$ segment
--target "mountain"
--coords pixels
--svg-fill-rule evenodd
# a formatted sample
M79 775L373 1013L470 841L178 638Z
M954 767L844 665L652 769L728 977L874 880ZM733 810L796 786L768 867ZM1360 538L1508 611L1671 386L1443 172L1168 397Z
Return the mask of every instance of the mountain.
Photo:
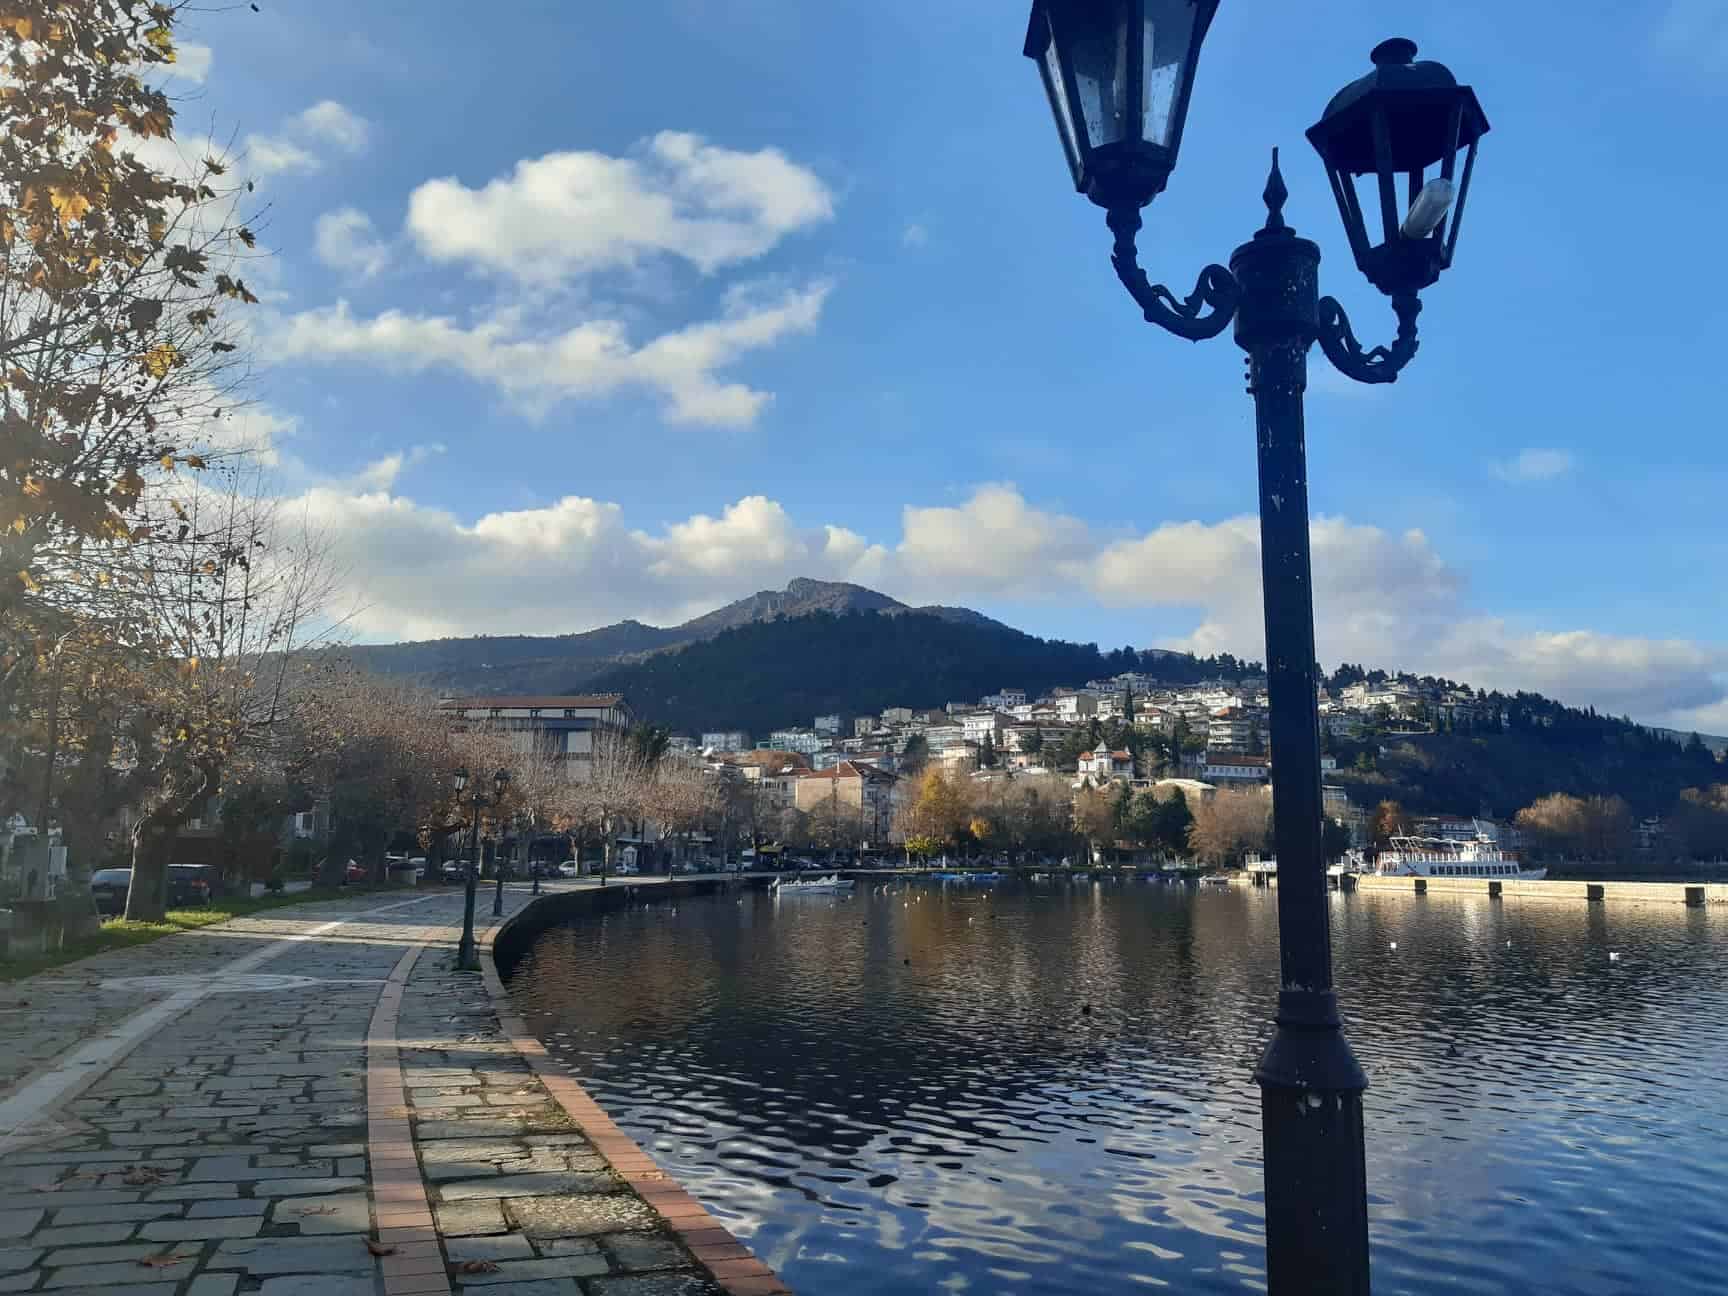
M761 738L775 727L808 723L817 714L868 715L891 706L933 709L951 701L970 702L1007 686L1034 694L1129 670L1144 670L1171 684L1194 682L1220 672L1221 664L1175 653L1152 659L1127 649L1103 653L1094 645L1040 639L981 617L957 617L934 610L901 609L812 613L739 626L706 640L609 669L591 680L593 689L624 693L640 716L683 732L742 728Z
M343 651L357 664L375 673L410 677L447 692L497 694L553 694L588 687L594 677L615 666L639 660L649 654L706 640L738 627L823 613L839 615L864 612L894 616L917 613L949 622L1018 633L970 609L942 607L915 608L859 585L797 578L783 590L761 591L673 627L655 627L631 620L581 633L553 636L482 636L351 647Z

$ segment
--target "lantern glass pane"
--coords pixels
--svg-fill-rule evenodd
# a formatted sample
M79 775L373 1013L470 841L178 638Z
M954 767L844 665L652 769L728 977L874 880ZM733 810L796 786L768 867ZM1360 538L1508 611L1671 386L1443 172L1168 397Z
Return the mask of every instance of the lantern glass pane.
M1129 120L1128 56L1130 0L1109 0L1095 5L1075 6L1064 13L1058 37L1066 40L1090 147L1094 149L1123 141L1136 132Z
M1145 96L1144 139L1164 147L1172 147L1178 107L1180 103L1197 16L1196 0L1147 0L1142 37L1144 46Z
M1041 62L1041 68L1066 155L1071 169L1078 179L1080 146L1059 63L1056 44L1052 41L1046 46Z

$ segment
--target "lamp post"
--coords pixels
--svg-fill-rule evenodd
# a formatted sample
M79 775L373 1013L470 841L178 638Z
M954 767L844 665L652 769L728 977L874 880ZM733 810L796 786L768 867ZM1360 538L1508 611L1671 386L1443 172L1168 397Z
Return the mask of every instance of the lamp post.
M458 947L457 970L480 971L475 940L475 924L478 873L480 856L479 827L480 809L488 800L481 786L477 783L470 798L471 820L469 861L465 874L463 928ZM494 799L501 799L509 774L500 768L493 776ZM467 768L459 768L452 779L459 797L466 789L469 779ZM501 909L495 907L494 914L501 914Z
M494 849L495 886L492 913L494 917L503 917L504 879L503 841L501 835ZM494 775L496 800L502 801L509 779L508 772L500 768Z
M1248 355L1248 387L1255 400L1276 851L1279 864L1280 990L1274 1032L1255 1073L1262 1095L1268 1279L1273 1296L1370 1291L1362 1098L1367 1082L1343 1035L1333 984L1324 859L1303 402L1309 348L1316 342L1339 371L1363 383L1391 383L1415 354L1419 293L1451 265L1479 141L1490 127L1472 91L1438 63L1417 60L1413 42L1388 39L1372 51L1374 70L1337 93L1308 135L1325 167L1358 267L1390 300L1399 328L1392 344L1363 351L1338 301L1318 296L1319 247L1290 230L1281 213L1287 194L1274 149L1263 227L1222 266L1206 266L1192 295L1180 300L1140 270L1136 246L1142 209L1163 189L1176 163L1199 54L1219 0L1034 0L1024 53L1038 64L1076 189L1106 211L1117 275L1148 321L1190 341L1215 337L1234 321L1236 341ZM1372 177L1366 204L1357 189L1358 177ZM1366 211L1378 214L1379 231L1371 235Z

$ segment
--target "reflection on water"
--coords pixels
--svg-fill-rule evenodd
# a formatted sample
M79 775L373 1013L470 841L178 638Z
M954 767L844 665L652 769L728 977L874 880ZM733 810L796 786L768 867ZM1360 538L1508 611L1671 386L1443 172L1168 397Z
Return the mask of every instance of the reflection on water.
M1164 1285L1185 1293L1263 1289L1257 1088L1250 1081L1276 990L1275 893L1126 884L947 890L925 882L841 898L735 892L632 907L544 933L511 972L511 990L537 1030L623 1125L800 1292L1119 1293ZM1723 1141L1728 1132L1728 913L1644 906L1352 894L1333 898L1334 941L1350 1037L1373 1082L1366 1103L1376 1292L1723 1293L1728 1224Z

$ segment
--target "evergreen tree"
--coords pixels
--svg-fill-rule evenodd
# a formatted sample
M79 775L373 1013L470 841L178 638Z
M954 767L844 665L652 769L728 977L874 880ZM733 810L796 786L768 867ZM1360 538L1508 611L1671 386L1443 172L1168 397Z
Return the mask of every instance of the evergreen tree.
M979 751L979 767L985 769L990 769L995 767L997 763L997 754L993 734L987 732L984 736Z

